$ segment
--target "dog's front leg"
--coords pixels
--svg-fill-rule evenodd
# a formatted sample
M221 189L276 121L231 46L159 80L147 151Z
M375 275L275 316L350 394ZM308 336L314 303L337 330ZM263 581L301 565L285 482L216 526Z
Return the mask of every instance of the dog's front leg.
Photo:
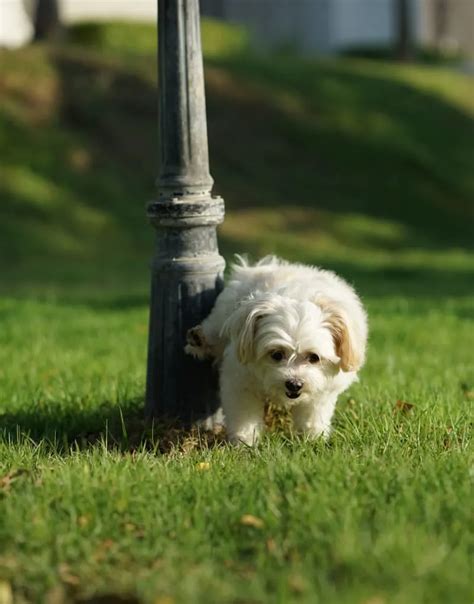
M241 443L251 446L256 444L263 428L264 422L263 417L264 407L263 402L245 391L236 392L231 396L222 398L222 405L224 414L228 437L231 442L236 444Z
M295 430L298 432L313 438L323 437L325 439L329 437L331 426L331 422L335 407L337 396L332 395L328 395L313 402L300 404L292 408L292 416Z
M264 400L259 392L249 371L237 361L233 355L224 356L224 360L221 370L220 388L221 392L221 401L225 419L225 423L229 440L234 443L243 443L252 447L256 443L264 425Z

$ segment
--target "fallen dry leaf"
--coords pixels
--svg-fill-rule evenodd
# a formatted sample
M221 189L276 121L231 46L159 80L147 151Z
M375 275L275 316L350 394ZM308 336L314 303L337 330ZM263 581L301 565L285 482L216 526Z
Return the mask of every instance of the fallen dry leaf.
M175 600L170 596L159 596L154 602L154 604L174 604Z
M288 580L288 584L291 590L296 593L300 593L304 592L306 585L305 587L305 582L302 576L300 575L291 575Z
M76 586L80 584L80 580L78 576L72 574L71 570L68 564L64 563L59 565L58 569L61 580L65 583L69 585Z
M402 400L398 399L395 405L395 410L403 413L407 413L413 409L414 405L415 404Z
M208 462L201 462L197 464L196 465L196 469L199 471L205 471L210 469L210 463Z
M144 529L131 522L126 522L123 526L124 530L128 533L133 533L133 535L137 538L142 538L146 535Z
M45 595L45 604L65 604L67 598L65 588L61 585L56 585L49 590Z
M12 483L27 472L25 469L16 469L18 470L13 470L7 474L0 478L0 490L5 492L10 490Z
M61 578L63 582L69 585L73 586L77 586L80 584L80 580L78 576L70 574L67 574L61 577Z
M100 561L104 560L107 556L109 551L114 547L115 543L112 539L106 539L99 543L93 555L94 561Z
M362 604L385 604L385 599L381 596L376 595L371 597Z
M263 520L253 515L249 514L244 514L240 519L240 523L245 526L247 526L255 528L260 529L264 527L264 523Z
M266 545L267 551L272 554L276 552L277 548L277 546L275 541L273 538L269 538L268 540L267 538Z

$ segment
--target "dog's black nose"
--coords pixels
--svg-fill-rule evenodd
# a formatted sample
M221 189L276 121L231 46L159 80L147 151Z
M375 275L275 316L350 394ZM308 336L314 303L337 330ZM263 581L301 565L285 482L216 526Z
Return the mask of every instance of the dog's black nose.
M303 381L298 379L293 379L291 380L287 380L285 383L286 388L288 392L288 393L295 394L299 393L303 385Z

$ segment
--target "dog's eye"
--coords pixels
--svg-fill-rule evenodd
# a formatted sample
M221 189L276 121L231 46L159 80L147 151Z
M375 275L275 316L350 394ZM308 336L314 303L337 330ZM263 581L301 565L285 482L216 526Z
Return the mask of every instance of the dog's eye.
M307 358L308 360L311 364L315 364L319 362L320 361L320 357L315 353L310 353Z
M278 351L278 350L270 353L271 359L277 362L278 362L282 361L284 358L284 354L282 351Z

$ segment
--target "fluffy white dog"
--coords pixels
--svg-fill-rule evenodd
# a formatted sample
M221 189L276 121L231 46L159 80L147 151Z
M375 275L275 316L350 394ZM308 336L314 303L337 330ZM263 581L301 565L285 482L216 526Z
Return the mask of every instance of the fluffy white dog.
M290 408L296 430L311 437L328 436L338 395L348 388L357 378L357 373L364 363L367 337L367 318L361 302L352 287L332 272L298 264L292 264L273 257L265 257L254 266L238 256L238 263L233 266L230 281L218 298L209 316L200 325L189 330L186 352L198 358L214 358L220 367L220 396L230 441L254 445L263 426L265 402Z

